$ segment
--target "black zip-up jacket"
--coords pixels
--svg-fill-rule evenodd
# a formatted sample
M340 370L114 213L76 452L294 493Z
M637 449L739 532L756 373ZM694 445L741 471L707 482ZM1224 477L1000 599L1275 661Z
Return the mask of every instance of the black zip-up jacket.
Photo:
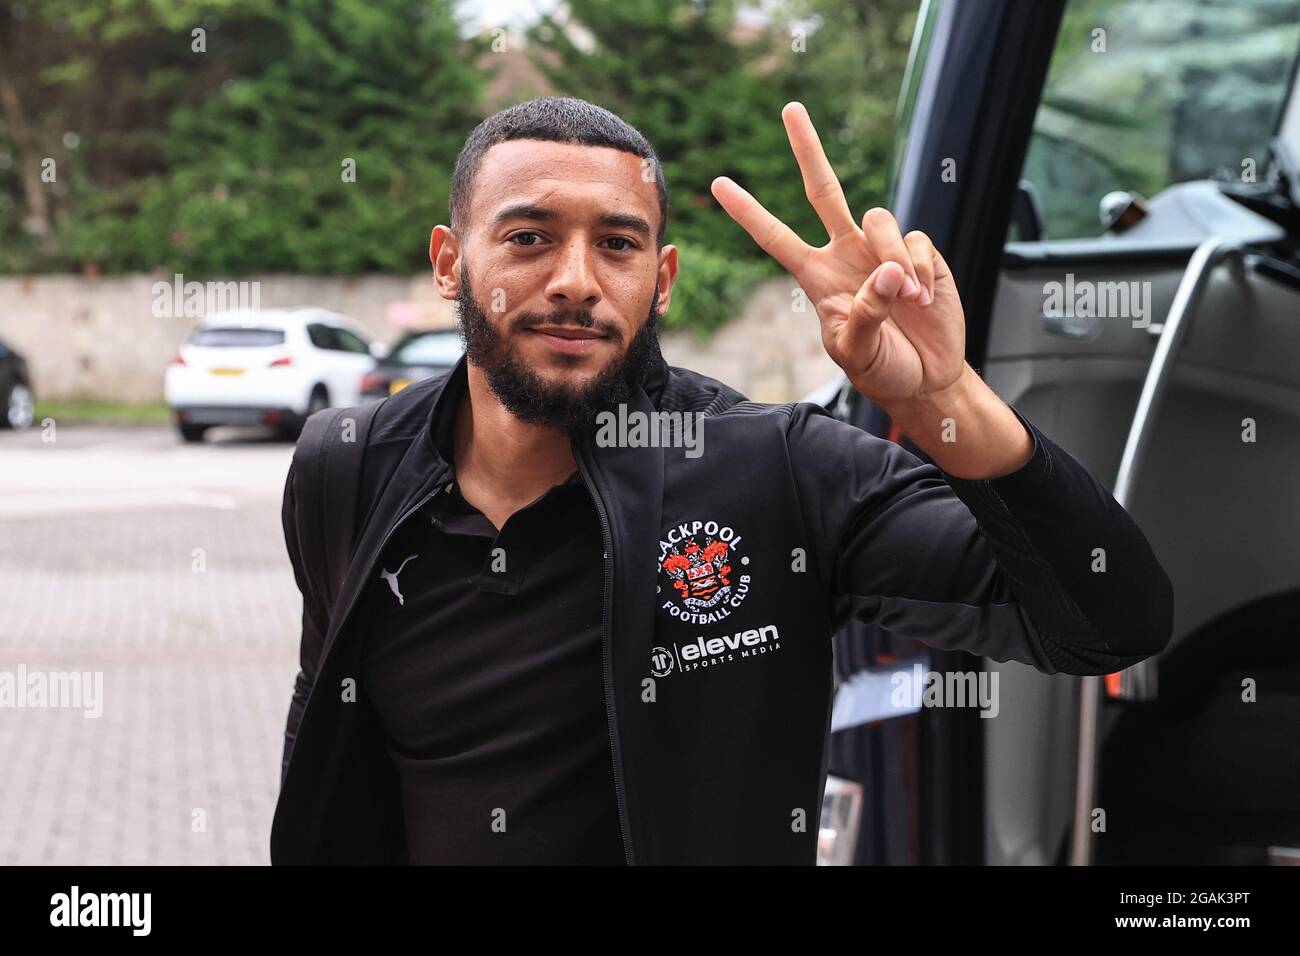
M833 686L832 635L852 616L930 645L1026 663L1045 673L1113 673L1163 649L1171 634L1172 588L1143 535L1117 502L1087 471L1022 417L1035 439L1032 458L1016 473L992 480L962 480L807 403L761 404L715 380L658 360L628 402L628 411L703 413L703 453L690 458L682 447L604 447L592 436L574 440L575 459L598 512L605 542L604 565L603 679L620 824L629 863L812 863L824 784ZM304 600L301 663L286 727L282 785L271 837L272 863L406 863L398 782L373 708L346 691L357 675L362 634L355 607L391 532L451 479L432 439L431 421L465 394L465 358L450 373L403 389L377 409L363 452L355 549L334 601L325 598L328 555L319 554L319 514L301 514L305 483L325 481L301 440L286 482L283 517L288 550ZM1105 551L1105 572L1096 571L1098 548Z

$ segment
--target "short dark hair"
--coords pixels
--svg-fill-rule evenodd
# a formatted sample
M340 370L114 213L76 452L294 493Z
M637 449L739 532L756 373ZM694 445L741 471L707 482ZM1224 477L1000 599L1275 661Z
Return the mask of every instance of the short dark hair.
M652 146L640 132L608 110L582 99L571 97L549 96L527 101L500 111L484 119L469 135L458 156L451 181L450 202L451 225L459 234L467 224L468 207L476 174L484 155L492 146L506 141L527 139L607 147L630 153L647 160L654 171L660 215L656 244L662 248L665 233L668 204L667 187L661 164Z

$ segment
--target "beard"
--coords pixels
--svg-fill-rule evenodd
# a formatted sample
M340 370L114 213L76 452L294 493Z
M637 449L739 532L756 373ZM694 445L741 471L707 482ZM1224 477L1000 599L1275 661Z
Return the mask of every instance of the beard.
M472 293L467 266L463 264L457 301L459 325L468 360L481 369L492 392L507 410L523 422L559 429L571 435L594 427L596 415L607 407L626 402L660 355L657 296L653 297L647 318L623 351L608 361L590 380L581 385L550 384L527 365L505 341L505 337ZM509 319L512 332L543 324L591 329L609 336L616 346L622 343L623 333L615 324L596 320L589 309L558 309L549 313L524 312Z

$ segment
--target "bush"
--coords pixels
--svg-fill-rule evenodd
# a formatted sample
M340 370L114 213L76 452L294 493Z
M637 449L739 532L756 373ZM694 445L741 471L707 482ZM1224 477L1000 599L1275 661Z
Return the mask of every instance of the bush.
M780 269L769 262L739 259L729 254L714 252L705 246L674 243L679 251L679 270L668 313L664 318L664 329L671 330L688 328L702 340L740 312L753 289L761 280L780 273Z

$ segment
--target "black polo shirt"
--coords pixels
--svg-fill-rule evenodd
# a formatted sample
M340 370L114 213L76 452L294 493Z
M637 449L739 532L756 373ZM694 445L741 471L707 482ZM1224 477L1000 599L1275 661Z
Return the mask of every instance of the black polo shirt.
M624 858L617 812L603 691L601 634L604 574L602 537L594 505L577 471L510 517L500 530L462 497L455 482L404 523L385 546L379 571L367 589L368 622L360 689L380 717L400 782L410 861L423 864L623 864ZM433 427L449 461L452 404L444 419Z

